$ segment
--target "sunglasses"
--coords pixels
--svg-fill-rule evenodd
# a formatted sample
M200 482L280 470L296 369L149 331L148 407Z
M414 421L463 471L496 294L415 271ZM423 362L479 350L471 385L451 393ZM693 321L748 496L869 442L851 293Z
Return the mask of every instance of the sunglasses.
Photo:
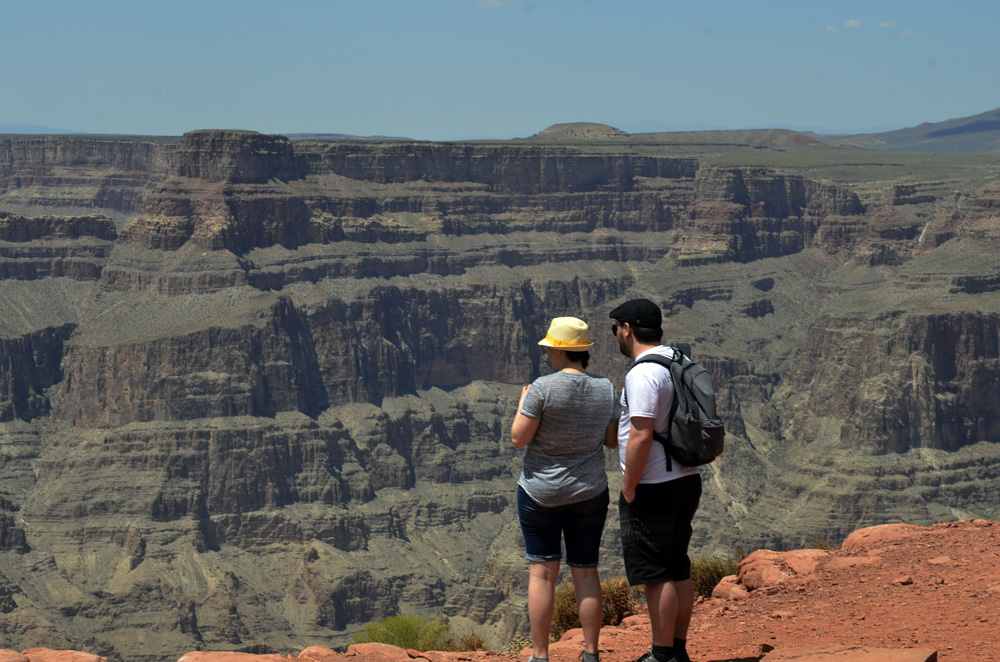
M612 332L615 337L617 337L618 333L619 325L617 324L612 324L611 326Z

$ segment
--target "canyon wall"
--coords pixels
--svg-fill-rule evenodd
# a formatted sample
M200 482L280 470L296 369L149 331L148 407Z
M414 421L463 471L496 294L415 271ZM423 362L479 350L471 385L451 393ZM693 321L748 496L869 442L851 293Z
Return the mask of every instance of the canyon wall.
M976 186L957 180L963 196L940 193L952 185L899 183L891 195L856 182L752 163L725 164L697 152L630 144L300 142L244 131L194 131L177 140L37 138L0 142L0 634L21 649L40 644L90 650L115 659L153 659L156 651L269 646L282 652L318 642L344 643L367 622L395 613L445 614L458 627L479 627L498 643L525 629L526 570L512 499L520 460L507 435L520 386L549 370L537 343L553 316L576 315L590 321L596 342L591 368L619 382L628 363L607 335L607 313L626 298L649 296L665 310L665 334L712 370L728 435L726 453L703 471L705 494L693 541L698 553L731 553L738 548L802 546L885 521L929 522L961 515L997 518L1000 271L997 247L998 171L976 171ZM602 573L622 572L614 508L602 547ZM609 480L618 482L615 453L608 451Z
M174 168L174 152L177 147L177 139L124 139L117 137L67 136L26 136L20 137L0 138L0 197L4 199L3 211L39 210L34 214L54 209L79 213L100 209L112 212L116 218L128 219L141 209L145 195Z

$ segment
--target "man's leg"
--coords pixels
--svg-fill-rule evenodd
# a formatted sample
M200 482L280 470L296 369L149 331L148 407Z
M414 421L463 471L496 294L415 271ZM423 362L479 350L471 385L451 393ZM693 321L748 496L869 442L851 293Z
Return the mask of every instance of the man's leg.
M646 596L651 625L653 645L657 646L672 647L678 613L678 596L673 582L663 582L665 583L647 584L645 588Z
M626 569L630 584L645 584L652 634L652 651L642 658L647 662L650 656L658 662L687 662L686 640L693 610L695 593L693 582L690 578L687 552L692 533L691 521L697 508L701 492L700 476L693 475L664 483L638 486L636 499L630 505L621 496L619 503L622 545ZM670 508L642 507L646 504L673 504ZM670 581L655 581L667 577L684 577Z
M677 613L676 617L673 637L676 639L686 640L692 616L695 599L695 589L693 581L691 578L685 580L672 582L677 598Z
M533 655L537 658L548 659L549 636L554 609L554 592L559 573L560 560L543 562L536 561L530 562L528 594L528 609L533 645Z
M597 567L591 567L585 568L571 567L579 617L584 636L585 650L590 653L597 653L601 625L603 617L603 597Z
M693 610L694 598L694 585L691 579L645 585L652 632L653 655L658 659L661 654L669 659L682 659L679 655L684 655L683 659L687 659L683 644L686 640ZM681 640L681 646L676 646L677 640Z
M686 643L695 600L695 590L694 583L690 576L690 560L688 556L688 548L692 534L691 523L699 505L702 488L700 475L677 480L680 493L675 500L678 518L674 541L675 545L672 556L672 564L675 574L673 583L677 607L672 645L675 647L677 660L689 660L686 650ZM675 579L682 576L685 579Z

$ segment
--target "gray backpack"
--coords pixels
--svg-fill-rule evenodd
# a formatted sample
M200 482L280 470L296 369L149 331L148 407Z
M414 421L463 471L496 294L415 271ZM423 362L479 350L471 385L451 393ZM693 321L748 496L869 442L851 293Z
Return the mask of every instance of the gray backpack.
M716 413L715 396L711 375L699 364L693 361L674 347L674 359L655 353L648 353L633 363L629 370L641 363L652 362L663 366L669 370L674 389L674 396L670 414L670 429L666 437L654 430L653 437L663 445L667 455L667 471L672 469L671 457L688 466L697 466L711 462L723 452L725 432L723 423Z

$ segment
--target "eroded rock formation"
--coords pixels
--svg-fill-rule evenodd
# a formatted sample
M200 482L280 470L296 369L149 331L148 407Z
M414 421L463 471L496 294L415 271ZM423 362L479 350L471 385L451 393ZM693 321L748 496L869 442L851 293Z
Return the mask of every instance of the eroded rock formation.
M396 612L439 613L507 639L525 626L524 575L512 499L519 458L506 437L519 386L548 370L537 343L552 316L570 314L590 320L597 343L591 369L619 380L626 364L603 329L608 311L627 297L648 296L664 307L666 335L712 370L729 436L725 455L704 470L705 496L694 545L704 553L768 545L778 549L842 537L857 527L899 519L924 524L945 517L997 517L1000 368L996 197L1000 175L984 167L969 181L868 185L839 168L824 177L754 164L757 147L718 163L703 152L654 145L501 143L299 142L245 131L195 131L176 141L29 138L0 144L0 634L20 645L73 645L117 659L153 659L158 651L267 645L288 651L321 641L345 643L362 624ZM606 573L621 571L613 512L601 556ZM77 215L52 217L56 199Z

